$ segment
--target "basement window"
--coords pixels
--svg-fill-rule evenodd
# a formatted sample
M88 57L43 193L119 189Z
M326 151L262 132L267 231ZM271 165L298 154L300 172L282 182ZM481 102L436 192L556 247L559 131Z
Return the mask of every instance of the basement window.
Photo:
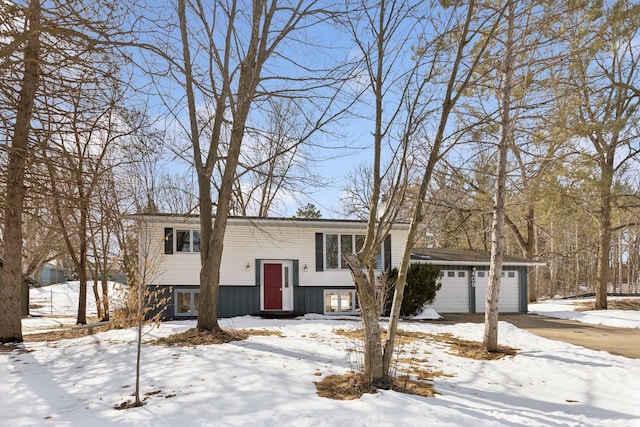
M183 290L179 289L175 289L175 316L197 316L199 307L199 289L187 289Z
M334 290L324 290L324 314L356 314L356 294L355 290L345 290L338 289Z

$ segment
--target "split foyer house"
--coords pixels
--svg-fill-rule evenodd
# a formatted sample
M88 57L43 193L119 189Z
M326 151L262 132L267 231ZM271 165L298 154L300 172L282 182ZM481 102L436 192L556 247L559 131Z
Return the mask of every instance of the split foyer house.
M239 316L267 311L280 311L296 313L341 314L357 314L358 310L355 288L350 273L342 259L342 253L358 251L363 242L367 224L363 221L351 220L230 217L224 239L217 314L221 317ZM152 275L145 280L151 288L171 290L164 316L168 318L196 317L199 305L200 242L199 218L195 216L157 214L137 216L141 262L151 266ZM488 273L488 256L487 252L456 250L456 255L443 255L446 250L437 249L415 249L411 262L426 262L438 265L441 269L442 286L433 305L436 310L443 312L484 312L484 295ZM500 302L500 312L526 312L527 261L506 257L504 265ZM380 247L376 259L376 270L380 272L399 266L409 230L409 223L395 223L392 227L389 235Z
M248 218L230 217L228 223L224 240L217 314L221 317L245 315L269 310L327 314L338 313L357 313L355 289L350 273L342 259L342 254L357 250L364 240L366 225L364 221L346 220L276 218ZM172 318L192 317L197 314L199 303L200 242L199 221L197 216L157 215L142 215L137 217L141 252L142 257L148 250L148 260L156 264L152 269L155 273L147 281L150 285L160 288L172 288L172 294L164 316ZM388 268L398 267L407 237L409 225L398 223L392 227L390 234L381 246L376 259L376 270L381 272Z

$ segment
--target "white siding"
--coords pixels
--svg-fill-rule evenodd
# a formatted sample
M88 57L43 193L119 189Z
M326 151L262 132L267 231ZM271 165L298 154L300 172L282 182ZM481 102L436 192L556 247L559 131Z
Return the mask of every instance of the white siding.
M255 286L255 259L286 260L299 260L299 286L338 286L353 287L349 270L328 270L317 272L315 258L315 233L354 234L364 234L364 224L348 224L339 228L333 223L307 221L294 223L287 221L269 221L265 223L235 220L228 223L224 241L220 286ZM157 271L148 282L163 285L197 285L199 281L200 253L182 253L164 254L164 227L198 230L199 226L197 219L190 219L188 223L172 218L154 217L151 221L141 224L141 246L150 246L150 258L157 267ZM407 229L392 230L392 266L399 266L407 235ZM303 271L306 264L307 272Z
M462 270L442 270L443 276L441 280L442 285L436 296L435 300L431 307L437 311L443 313L450 313L469 312L469 272ZM455 277L448 277L451 273ZM464 277L459 276L464 273Z
M499 299L499 305L498 310L503 313L519 311L519 289L518 272L510 270L508 271L503 271L503 275L500 286ZM476 312L481 313L485 313L486 303L486 295L488 284L488 276L489 272L485 271L484 277L476 277Z

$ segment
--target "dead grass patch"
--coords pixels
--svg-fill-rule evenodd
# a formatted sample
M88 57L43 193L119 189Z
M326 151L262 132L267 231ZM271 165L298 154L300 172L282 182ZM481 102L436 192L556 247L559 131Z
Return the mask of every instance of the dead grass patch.
M403 344L410 343L417 340L430 338L432 334L420 332L401 330L403 329L397 329L396 333L396 337L401 340ZM361 339L364 337L364 333L361 328L355 329L345 329L339 328L332 331L336 334L347 338L354 339ZM383 341L386 337L387 330L385 328L381 328L381 338Z
M433 397L438 393L434 390L433 385L420 380L414 380L406 376L398 378L394 378L392 381L392 389L395 391L408 394L417 395L424 397Z
M451 354L477 360L496 360L517 354L518 349L500 345L497 352L487 352L484 348L481 342L465 340L455 337L449 333L437 334L409 331L398 329L397 334L400 344L405 345L418 340L427 340L436 343L448 344ZM353 339L363 339L363 333L362 329L336 329L333 333ZM385 339L386 330L383 329L381 340Z
M72 339L91 335L112 329L112 324L105 324L103 325L76 327L68 327L67 329L43 332L24 335L23 338L25 342L47 342L58 341L68 339Z
M434 334L434 336L438 341L446 343L450 345L450 350L451 354L476 360L496 360L504 358L506 356L513 356L517 353L518 349L505 346L499 346L497 352L487 352L481 342L465 340L452 336L454 335L447 333L445 334Z
M249 337L248 331L238 330L204 331L196 328L192 328L184 332L178 333L152 341L151 344L181 347L204 345L222 344L234 341L240 341Z
M360 398L364 393L375 393L376 389L371 384L367 384L363 374L355 372L351 372L343 375L331 375L324 377L321 381L315 382L318 396L338 400L352 400Z
M626 299L608 299L607 304L608 309L617 310L640 311L640 298L630 298ZM590 301L588 302L582 302L578 305L576 305L575 310L580 312L584 311L595 310L595 301Z
M157 345L163 345L181 347L203 345L212 345L230 343L228 342L245 340L250 336L274 336L285 337L280 331L265 329L255 329L233 330L227 329L217 332L204 331L193 328L184 332L171 335L167 337L157 339L151 343Z
M351 372L343 375L330 375L315 383L318 395L322 397L338 400L352 400L360 398L364 393L376 393L376 388L367 382L363 374L355 372ZM432 385L422 381L414 380L407 376L400 378L394 378L390 380L391 389L398 392L423 396L426 397L433 397L436 393Z
M245 329L242 331L244 331L248 332L250 336L276 336L284 338L287 336L283 335L281 331L266 329Z
M161 390L153 390L155 391L145 392L139 404L135 404L135 400L128 400L120 403L113 406L114 409L118 410L122 410L131 409L137 407L144 406L151 397L162 397L167 399L171 398L176 397L176 393L166 394Z
M442 371L438 370L430 370L419 367L413 365L409 365L408 369L401 369L398 371L406 375L402 376L398 379L402 379L409 375L413 375L417 380L422 381L432 381L436 378L447 377L453 377L456 375L446 373Z

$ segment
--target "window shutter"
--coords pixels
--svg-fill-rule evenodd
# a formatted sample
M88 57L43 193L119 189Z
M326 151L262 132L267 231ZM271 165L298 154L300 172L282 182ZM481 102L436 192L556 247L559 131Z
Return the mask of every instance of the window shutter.
M316 271L323 271L324 263L324 256L323 233L315 233L315 245Z
M384 265L383 266L384 270L388 271L392 269L391 262L392 264L391 257L391 235L387 235L384 241L383 246Z
M173 254L173 228L165 228L164 231L164 253L167 254Z

